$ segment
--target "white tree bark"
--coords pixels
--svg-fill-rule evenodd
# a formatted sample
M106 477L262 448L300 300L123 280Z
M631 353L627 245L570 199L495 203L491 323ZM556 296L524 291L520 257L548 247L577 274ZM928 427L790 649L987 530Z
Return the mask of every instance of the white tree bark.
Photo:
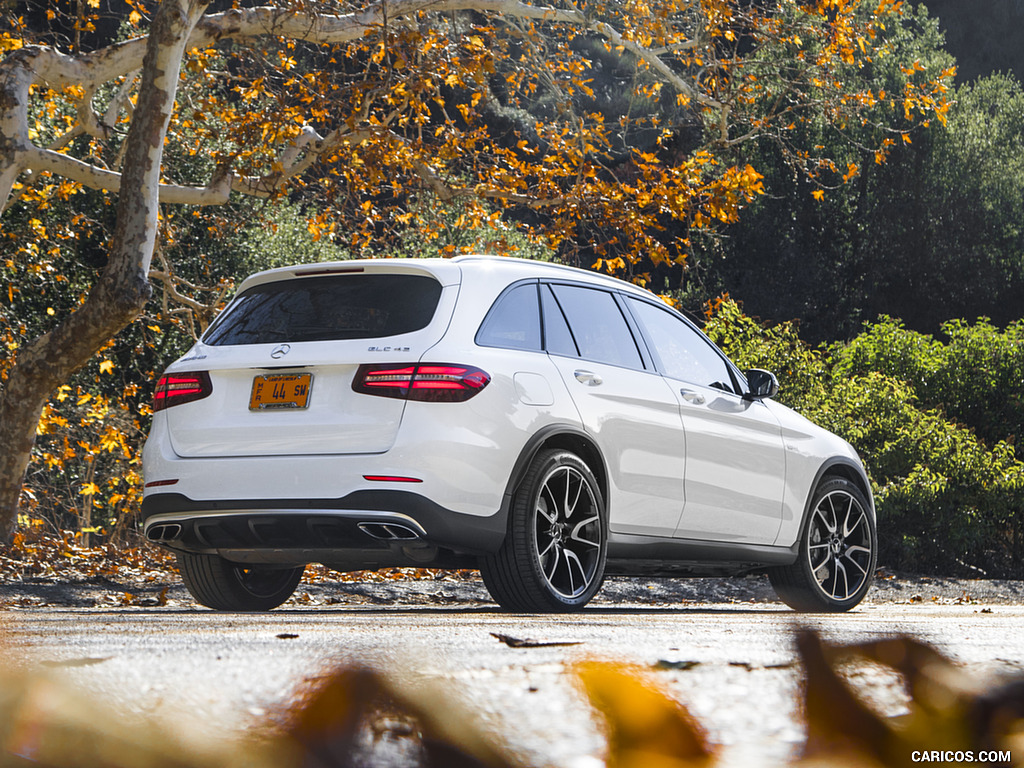
M16 524L19 498L43 406L53 390L93 356L96 350L141 312L152 291L147 278L157 233L159 180L164 141L175 100L181 60L190 34L209 0L163 0L155 16L143 63L142 81L135 114L128 135L115 230L107 265L84 303L52 330L19 351L0 398L0 540L10 540ZM31 68L33 62L65 62L69 58L47 49L29 49L0 73L0 103L6 119L13 112L16 120L27 107L27 84L39 72ZM13 157L24 169L25 158L33 155L32 146L26 146L27 130L18 125L12 135L6 134L7 123L2 123L5 133L0 149L6 162ZM6 182L10 177L5 168L2 178Z

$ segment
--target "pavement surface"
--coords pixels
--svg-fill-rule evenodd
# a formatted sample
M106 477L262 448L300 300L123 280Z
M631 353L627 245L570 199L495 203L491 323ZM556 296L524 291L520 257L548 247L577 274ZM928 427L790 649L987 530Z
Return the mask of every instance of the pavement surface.
M440 705L464 708L467 718L529 766L592 768L602 765L606 742L599 719L578 688L573 666L585 659L613 660L638 665L689 709L721 751L722 765L777 766L797 757L805 734L799 701L802 674L792 642L797 627L812 627L833 643L849 643L905 633L931 643L982 682L1024 676L1024 586L1019 582L969 582L883 574L867 601L847 615L799 616L773 600L763 579L682 581L610 580L598 600L579 615L510 615L496 610L477 578L466 575L372 583L304 583L291 603L266 615L218 613L197 608L179 586L137 586L120 601L109 583L79 585L84 594L48 594L43 583L0 586L0 643L14 663L68 681L99 701L115 704L125 717L146 716L167 727L222 738L277 728L296 696L340 666L364 665L385 670L409 690L433 691ZM847 678L879 714L896 717L908 710L899 676L877 665L865 664L848 669ZM419 754L398 725L392 734L385 728L367 740L361 765L382 767L417 766ZM515 648L495 635L533 642Z

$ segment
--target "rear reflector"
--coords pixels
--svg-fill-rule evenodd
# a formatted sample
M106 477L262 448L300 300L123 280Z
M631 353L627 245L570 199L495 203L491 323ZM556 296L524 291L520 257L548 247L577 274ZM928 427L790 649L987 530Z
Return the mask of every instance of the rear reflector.
M363 475L364 479L368 481L381 482L394 482L417 483L421 483L424 481L418 478L403 476L379 475Z
M469 399L481 391L490 382L490 376L482 370L471 366L431 363L426 364L402 363L389 365L373 365L365 364L360 366L353 381L353 390L364 394L432 402L461 402Z
M159 378L155 391L153 408L154 412L178 405L202 399L212 394L212 383L208 372L204 371L180 373L165 374Z

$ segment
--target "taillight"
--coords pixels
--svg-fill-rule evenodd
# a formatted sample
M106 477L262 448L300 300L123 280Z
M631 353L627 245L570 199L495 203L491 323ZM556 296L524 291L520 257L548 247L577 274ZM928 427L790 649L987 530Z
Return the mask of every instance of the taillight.
M394 365L366 364L360 366L353 381L353 390L364 394L432 402L461 402L469 399L481 391L490 382L490 377L485 371L471 366L430 363L426 364L403 363Z
M153 410L156 412L173 406L191 402L205 398L212 393L212 383L208 372L204 371L164 374L159 379L155 390Z

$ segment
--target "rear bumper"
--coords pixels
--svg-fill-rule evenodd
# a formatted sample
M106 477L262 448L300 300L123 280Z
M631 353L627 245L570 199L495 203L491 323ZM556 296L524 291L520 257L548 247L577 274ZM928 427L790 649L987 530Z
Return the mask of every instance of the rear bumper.
M348 569L424 564L444 559L450 554L474 556L497 551L506 533L507 504L490 517L461 514L443 507L416 493L388 490L360 490L337 499L263 499L195 500L178 493L152 493L142 503L143 530L148 539L171 549L220 555L236 562L271 562L289 564L317 562Z

